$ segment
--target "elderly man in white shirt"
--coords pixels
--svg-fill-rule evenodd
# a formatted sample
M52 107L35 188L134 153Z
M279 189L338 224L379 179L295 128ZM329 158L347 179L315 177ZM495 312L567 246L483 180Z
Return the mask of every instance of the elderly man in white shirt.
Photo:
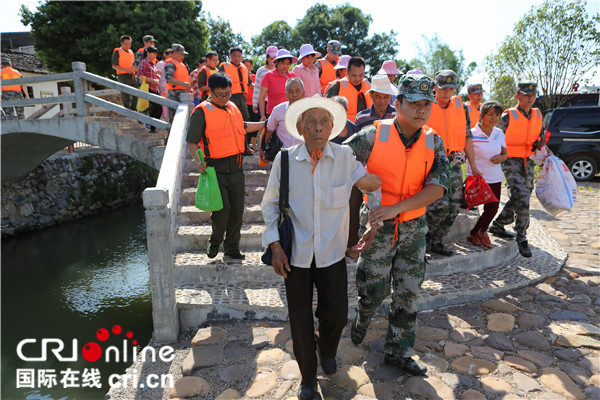
M286 114L285 123L288 133L304 142L288 149L289 167L289 202L293 231L291 260L287 259L279 241L278 225L279 211L279 191L281 172L281 153L275 158L261 207L266 225L262 245L271 247L273 254L273 265L276 272L285 278L285 282L294 354L299 365L302 376L298 397L302 399L312 399L316 394L317 350L323 372L332 375L337 369L335 358L340 337L347 322L348 305L347 290L347 272L345 253L349 222L348 203L352 187L356 186L380 201L380 192L372 193L379 189L382 180L375 175L368 175L364 167L355 158L351 150L328 141L340 133L346 123L346 113L341 105L326 98L312 97L299 100L290 105ZM357 250L362 251L370 245L377 229L374 225L365 232ZM317 287L318 301L316 316L320 321L315 333L312 309L313 284Z

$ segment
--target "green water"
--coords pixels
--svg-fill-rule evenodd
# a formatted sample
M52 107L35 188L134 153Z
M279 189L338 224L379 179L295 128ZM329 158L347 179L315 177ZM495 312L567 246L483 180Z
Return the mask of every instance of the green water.
M131 363L106 362L102 359L93 363L84 360L79 351L77 362L59 362L49 350L46 362L22 361L16 351L19 342L28 338L37 339L37 344L27 344L23 352L27 358L41 356L41 338L59 338L65 343L64 357L72 356L72 341L77 338L79 349L92 340L104 345L120 345L126 332L131 331L140 346L147 344L152 334L151 307L144 212L143 207L139 205L69 223L2 241L1 250L1 355L2 399L48 400L53 399L103 399L109 389L108 378L110 374L123 372ZM36 376L42 368L55 370L57 377L55 387L17 388L17 369L34 369ZM102 388L78 387L63 388L60 371L68 368L79 371L78 385L83 386L82 374L85 368L99 368ZM96 337L97 330L104 327L110 332L113 325L119 325L124 329L119 338L116 334L108 341L101 343Z

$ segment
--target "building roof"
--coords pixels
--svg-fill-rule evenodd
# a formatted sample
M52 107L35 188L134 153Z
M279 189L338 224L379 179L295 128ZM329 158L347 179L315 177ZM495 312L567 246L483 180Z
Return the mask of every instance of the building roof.
M10 49L19 49L19 47L23 47L34 46L34 40L30 32L2 32L1 39L1 47L2 51Z
M10 50L1 50L2 57L8 57L11 61L13 67L21 72L25 72L41 74L51 74L51 71L47 70L42 64L41 60L33 55L21 52Z

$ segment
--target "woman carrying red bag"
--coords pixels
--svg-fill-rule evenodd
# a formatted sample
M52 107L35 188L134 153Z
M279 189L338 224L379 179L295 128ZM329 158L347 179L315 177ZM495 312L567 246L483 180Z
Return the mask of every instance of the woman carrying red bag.
M503 174L500 163L507 160L507 151L504 133L496 126L504 109L497 101L488 101L481 106L479 121L472 130L475 159L475 163L485 181L490 187L496 198L500 200L501 187L503 179ZM476 245L482 245L487 248L493 248L488 235L487 230L499 209L499 201L485 204L483 213L467 237L468 241ZM467 176L473 176L469 163L467 163Z

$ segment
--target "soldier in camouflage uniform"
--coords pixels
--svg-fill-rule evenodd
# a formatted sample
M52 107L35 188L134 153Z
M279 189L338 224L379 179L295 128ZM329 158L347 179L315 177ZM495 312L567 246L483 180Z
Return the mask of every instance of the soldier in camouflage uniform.
M1 100L19 100L24 98L22 93L25 93L25 98L29 98L28 92L26 86L12 85L8 86L3 83L2 86ZM22 77L20 73L16 69L12 68L12 64L10 59L2 56L1 62L2 70L1 75L1 79L18 79ZM3 107L7 119L13 119L15 118L13 107ZM19 120L25 119L23 106L16 106L15 109Z
M405 75L399 82L399 95L395 102L397 115L394 119L363 129L343 143L352 148L358 160L367 164L367 171L379 172L382 179L383 205L369 212L365 203L361 207L361 236L369 227L380 226L376 231L372 244L359 257L356 281L359 297L357 317L352 324L351 339L356 344L361 343L366 333L371 315L393 289L388 329L384 351L386 363L398 366L412 375L424 375L427 371L426 367L409 356L415 340L417 308L416 303L425 273L425 236L428 230L424 207L442 196L449 186L448 171L448 161L442 139L429 128L421 130L429 118L433 100L433 81L424 75L416 76ZM389 154L407 153L406 173L398 172L395 161L385 165ZM400 190L394 187L394 182L406 179L409 184ZM426 171L422 177L414 177L417 170ZM378 154L388 154L375 165ZM362 238L355 250L362 251Z
M190 53L185 51L184 45L179 44L174 44L171 46L172 52L171 58L166 63L164 69L164 74L167 85L167 98L181 103L180 96L183 93L191 93L192 89L191 83L189 81L189 72L183 61L185 55ZM176 110L169 108L169 121L172 123ZM177 74L178 66L182 72L182 75ZM185 71L181 69L182 64Z
M515 223L516 238L520 254L525 257L532 257L532 252L528 245L526 233L529 223L529 208L531 193L533 189L534 161L529 158L528 154L533 154L536 148L541 150L545 145L545 132L543 128L541 113L539 109L532 107L535 101L537 93L537 84L532 82L520 82L518 86L518 90L515 96L519 101L517 107L506 110L501 117L498 127L506 134L508 160L501 164L509 191L509 199L501 212L488 230L492 234L505 238L515 238L515 234L504 229L504 225ZM526 122L525 131L519 131L514 127L510 127L510 122L516 126L520 119ZM536 137L530 138L533 144L527 143L528 132L532 132ZM547 147L547 153L552 153ZM539 131L539 136L535 133Z

